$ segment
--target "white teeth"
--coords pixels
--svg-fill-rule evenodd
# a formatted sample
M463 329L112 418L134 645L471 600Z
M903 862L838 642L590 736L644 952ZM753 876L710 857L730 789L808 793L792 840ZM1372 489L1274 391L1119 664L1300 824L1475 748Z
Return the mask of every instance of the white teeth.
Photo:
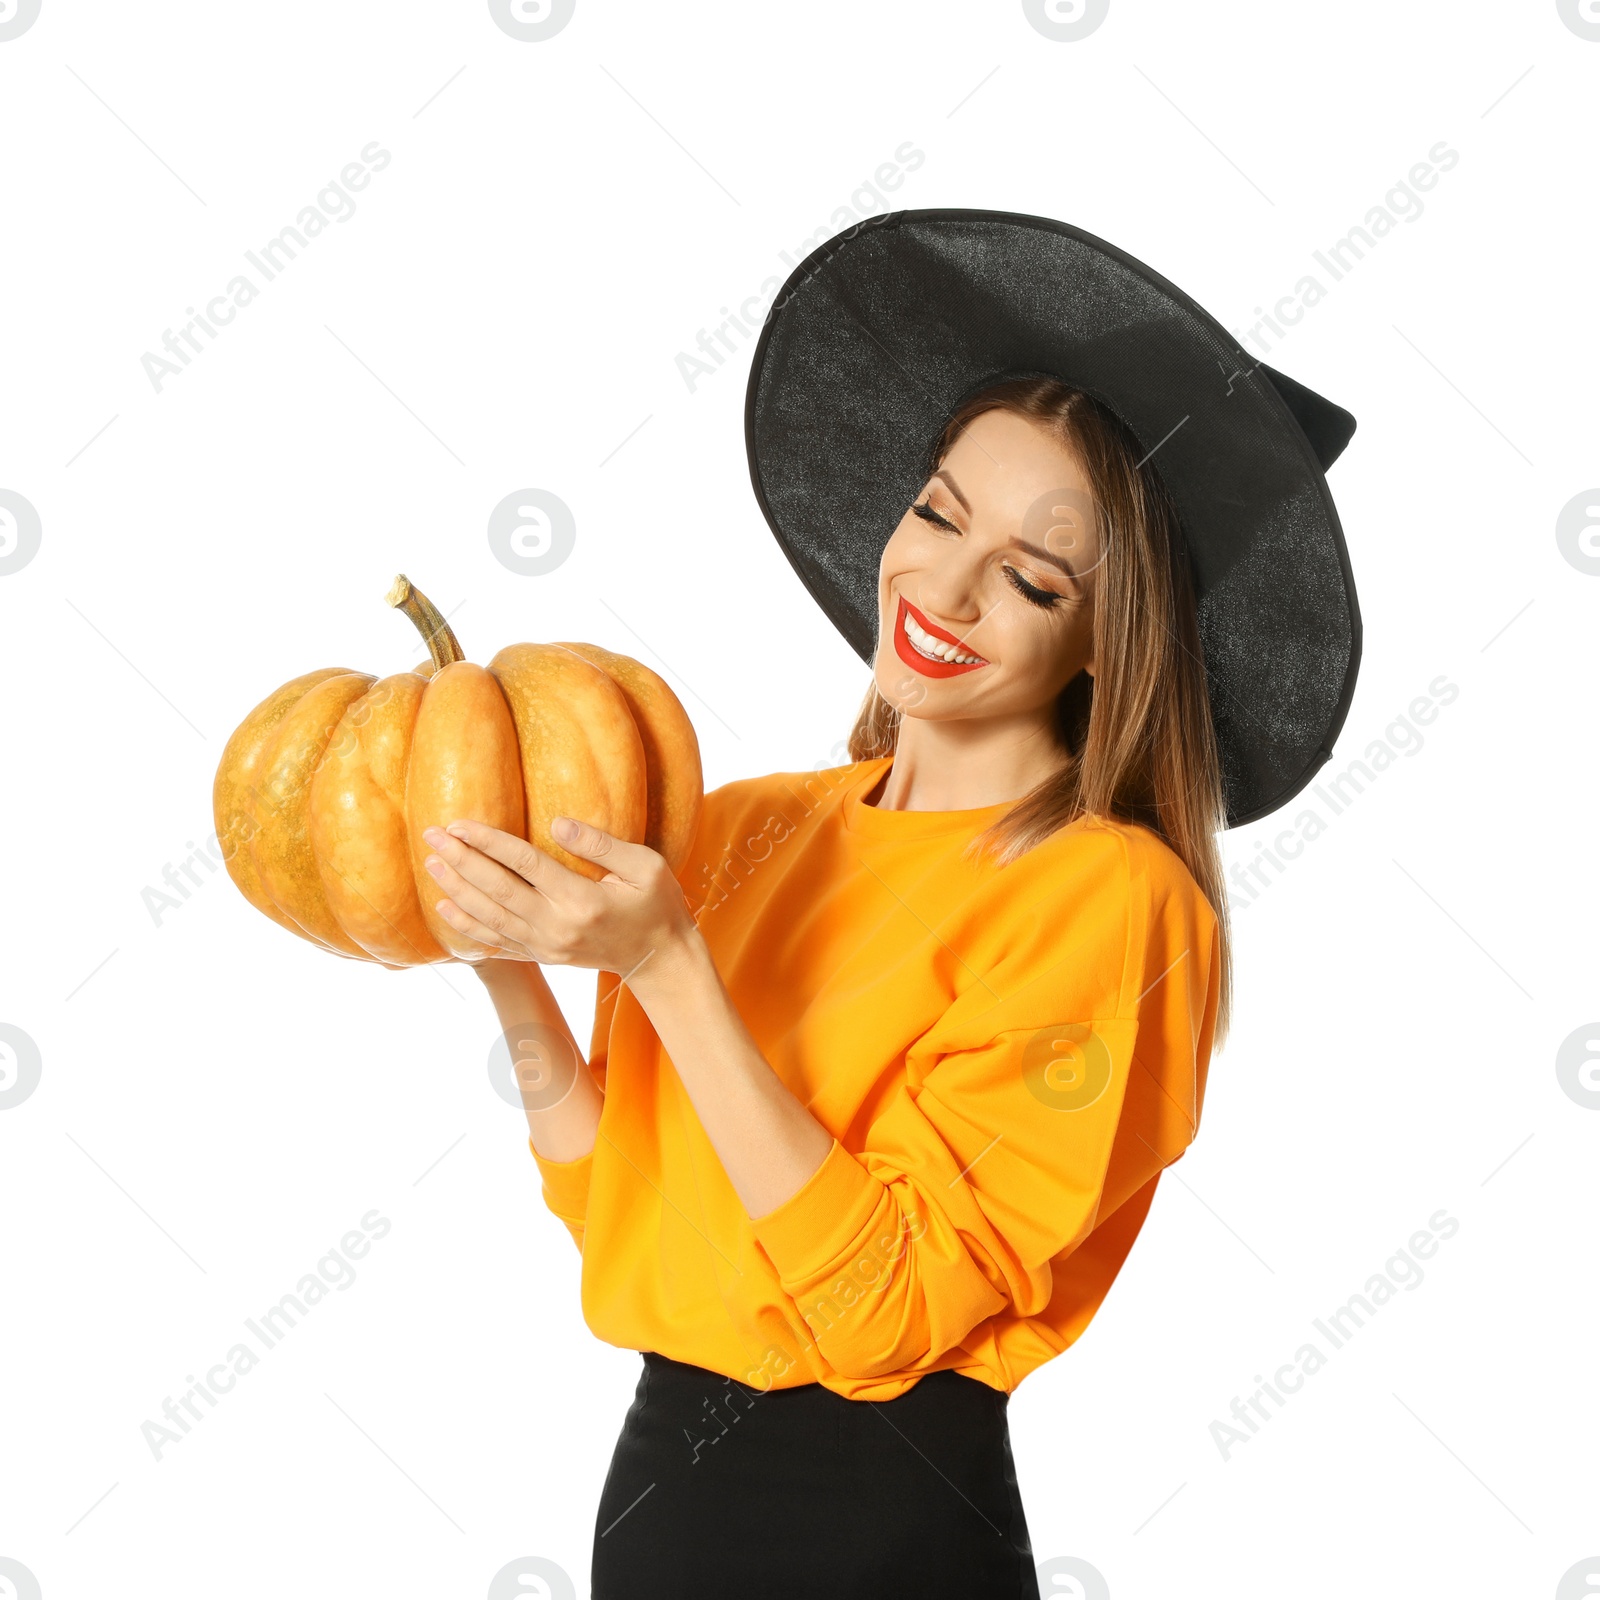
M905 626L908 637L918 652L932 659L949 663L970 664L980 662L982 658L963 652L956 646L935 638L922 628L908 612L905 619Z

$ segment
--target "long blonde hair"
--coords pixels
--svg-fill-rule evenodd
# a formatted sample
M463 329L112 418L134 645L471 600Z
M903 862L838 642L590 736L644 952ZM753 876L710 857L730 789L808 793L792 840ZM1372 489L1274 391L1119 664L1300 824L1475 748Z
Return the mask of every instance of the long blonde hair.
M1051 377L1010 379L972 395L952 415L929 454L930 475L974 417L996 408L1011 411L1048 428L1075 454L1089 482L1103 543L1092 620L1094 676L1082 671L1063 689L1055 705L1054 731L1067 760L1059 773L1035 787L968 847L1006 865L1085 813L1151 828L1181 859L1214 909L1221 951L1221 985L1213 1045L1223 1043L1231 1014L1232 968L1227 898L1217 834L1227 825L1220 759L1208 698L1189 557L1175 504L1129 428L1096 399ZM847 742L852 762L881 758L896 750L901 717L872 682Z

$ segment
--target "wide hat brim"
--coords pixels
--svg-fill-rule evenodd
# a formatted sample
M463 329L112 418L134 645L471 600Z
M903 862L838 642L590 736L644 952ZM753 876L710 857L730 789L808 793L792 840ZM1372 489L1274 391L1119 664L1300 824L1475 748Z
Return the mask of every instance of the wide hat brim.
M1221 753L1228 826L1246 824L1286 804L1327 760L1349 706L1360 660L1361 624L1345 541L1324 474L1355 431L1352 414L1260 362L1182 290L1121 249L1053 219L987 211L939 209L895 212L848 228L804 259L779 292L755 349L746 400L746 443L755 495L787 558L827 616L867 663L876 653L878 566L884 546L925 479L929 449L955 407L978 389L1007 376L1046 373L1095 396L1128 424L1175 500L1190 551L1210 702Z

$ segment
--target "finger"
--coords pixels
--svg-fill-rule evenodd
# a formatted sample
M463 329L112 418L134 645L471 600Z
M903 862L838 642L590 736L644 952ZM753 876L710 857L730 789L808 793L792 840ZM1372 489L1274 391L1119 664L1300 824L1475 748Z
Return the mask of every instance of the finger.
M607 868L611 878L635 886L640 886L645 882L659 855L647 846L620 839L594 826L569 817L557 817L552 820L551 834L571 853Z
M537 903L536 893L529 885L470 848L430 828L423 836L441 852L425 857L424 866L442 890L450 896L456 907L499 940L525 946L534 935L528 918ZM457 859L454 863L444 858L446 852Z
M449 830L436 827L423 829L423 841L469 883L498 902L526 912L531 906L530 892L540 892L537 884L511 864L503 865L481 847L491 839L508 839L517 844L522 841L481 824L453 823ZM479 831L479 839L468 841L458 831L469 827ZM531 871L538 872L537 864L525 863Z
M537 960L536 956L527 946L520 943L506 943L490 928L468 914L452 899L444 898L436 902L435 910L456 932L483 945L481 959L500 958L504 959Z
M545 896L555 895L575 883L589 882L525 840L469 818L451 822L444 831L447 840L459 840L489 859L497 863Z

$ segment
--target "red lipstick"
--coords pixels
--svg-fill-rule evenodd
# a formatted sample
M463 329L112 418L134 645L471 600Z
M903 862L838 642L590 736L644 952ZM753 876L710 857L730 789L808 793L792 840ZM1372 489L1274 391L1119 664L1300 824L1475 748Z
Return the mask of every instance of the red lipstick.
M933 624L903 597L899 595L893 635L895 651L901 660L918 672L930 677L949 677L975 670L989 663L981 659L971 662L948 662L933 659L919 652L907 634L905 624L909 613L919 628L935 639L955 646L965 654L976 655L968 646L945 630Z

